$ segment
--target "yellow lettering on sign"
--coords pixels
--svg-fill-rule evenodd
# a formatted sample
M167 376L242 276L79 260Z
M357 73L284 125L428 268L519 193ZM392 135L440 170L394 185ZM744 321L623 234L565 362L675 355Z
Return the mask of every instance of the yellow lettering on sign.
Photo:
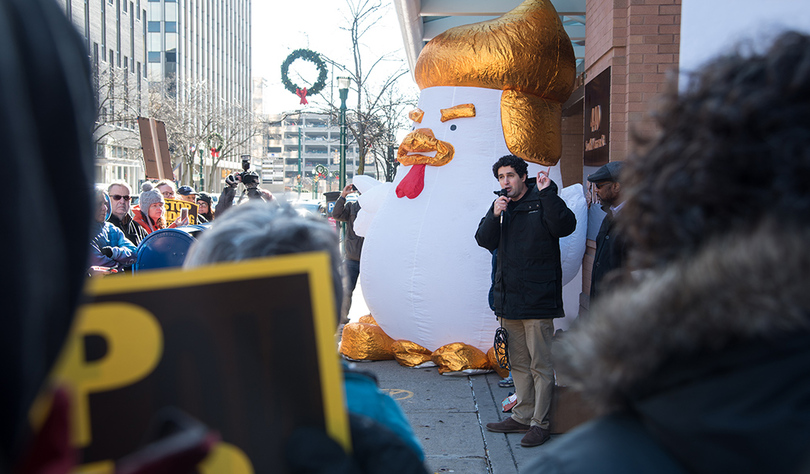
M106 460L82 465L78 466L71 470L71 474L115 474L115 463L110 460Z
M252 464L246 454L240 449L237 446L223 442L216 445L213 450L198 466L198 468L201 474L220 474L224 473L237 474L253 474L254 470Z
M142 307L126 303L100 303L80 307L75 325L69 336L64 350L54 370L54 378L73 387L75 398L72 408L72 441L74 446L85 447L91 443L89 393L101 392L127 386L142 379L152 372L160 360L163 350L163 336L159 323L153 315ZM102 358L87 362L85 355L84 337L91 335L101 337L106 341L107 352Z

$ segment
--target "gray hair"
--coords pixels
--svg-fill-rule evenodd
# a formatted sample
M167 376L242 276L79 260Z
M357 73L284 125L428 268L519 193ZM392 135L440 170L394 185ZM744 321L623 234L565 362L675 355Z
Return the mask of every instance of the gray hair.
M114 186L120 186L125 187L130 194L132 193L132 189L130 185L126 182L122 180L117 180L112 182L107 186L106 190L108 194L110 193L110 189Z
M191 247L184 263L184 269L220 262L232 262L270 256L316 251L328 251L330 258L336 306L339 315L343 297L343 284L340 270L341 262L338 237L325 221L314 218L303 217L288 205L280 206L256 200L233 208L221 217L216 219L209 230L204 231L200 237Z

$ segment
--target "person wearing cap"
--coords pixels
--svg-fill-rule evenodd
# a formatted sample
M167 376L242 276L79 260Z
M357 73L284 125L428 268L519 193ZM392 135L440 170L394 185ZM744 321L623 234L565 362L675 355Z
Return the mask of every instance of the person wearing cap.
M187 185L183 185L178 188L176 192L176 199L187 202L196 203L196 199L197 193L192 187Z
M602 222L596 238L596 248L591 276L590 297L591 302L600 294L604 286L604 277L609 273L623 266L627 252L625 243L619 234L615 225L615 218L623 206L624 202L621 191L621 180L620 176L623 163L619 161L614 161L602 166L595 172L587 177L588 181L594 183L598 197L606 214Z

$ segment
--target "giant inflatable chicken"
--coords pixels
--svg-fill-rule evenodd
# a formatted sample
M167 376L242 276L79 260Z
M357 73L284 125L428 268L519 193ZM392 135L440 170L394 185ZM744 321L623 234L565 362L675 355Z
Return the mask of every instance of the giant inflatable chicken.
M450 29L430 41L419 55L414 74L421 91L418 108L410 114L414 130L403 140L398 152L399 168L394 182L372 186L368 180L356 179L362 210L354 229L366 237L361 258L361 284L366 302L376 322L389 337L415 342L431 351L450 343L462 342L487 352L498 324L488 304L492 255L477 245L474 236L478 224L492 202L499 187L491 167L502 155L515 154L530 163L529 178L550 166L552 179L562 188L558 162L561 152L561 106L573 89L576 67L572 45L552 4L546 0L527 0L510 12L495 20ZM576 275L584 250L584 230L569 237L582 240L574 252L566 252ZM569 192L572 201L583 200L581 184Z

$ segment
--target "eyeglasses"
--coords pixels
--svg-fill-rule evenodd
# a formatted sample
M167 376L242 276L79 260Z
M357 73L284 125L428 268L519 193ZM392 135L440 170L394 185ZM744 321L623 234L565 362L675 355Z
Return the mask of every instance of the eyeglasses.
M112 200L117 201L124 199L125 201L129 201L131 200L131 196L127 195L120 195L114 194L109 196Z
M175 195L174 192L169 191L167 192L162 192L162 195L167 199L174 199Z

